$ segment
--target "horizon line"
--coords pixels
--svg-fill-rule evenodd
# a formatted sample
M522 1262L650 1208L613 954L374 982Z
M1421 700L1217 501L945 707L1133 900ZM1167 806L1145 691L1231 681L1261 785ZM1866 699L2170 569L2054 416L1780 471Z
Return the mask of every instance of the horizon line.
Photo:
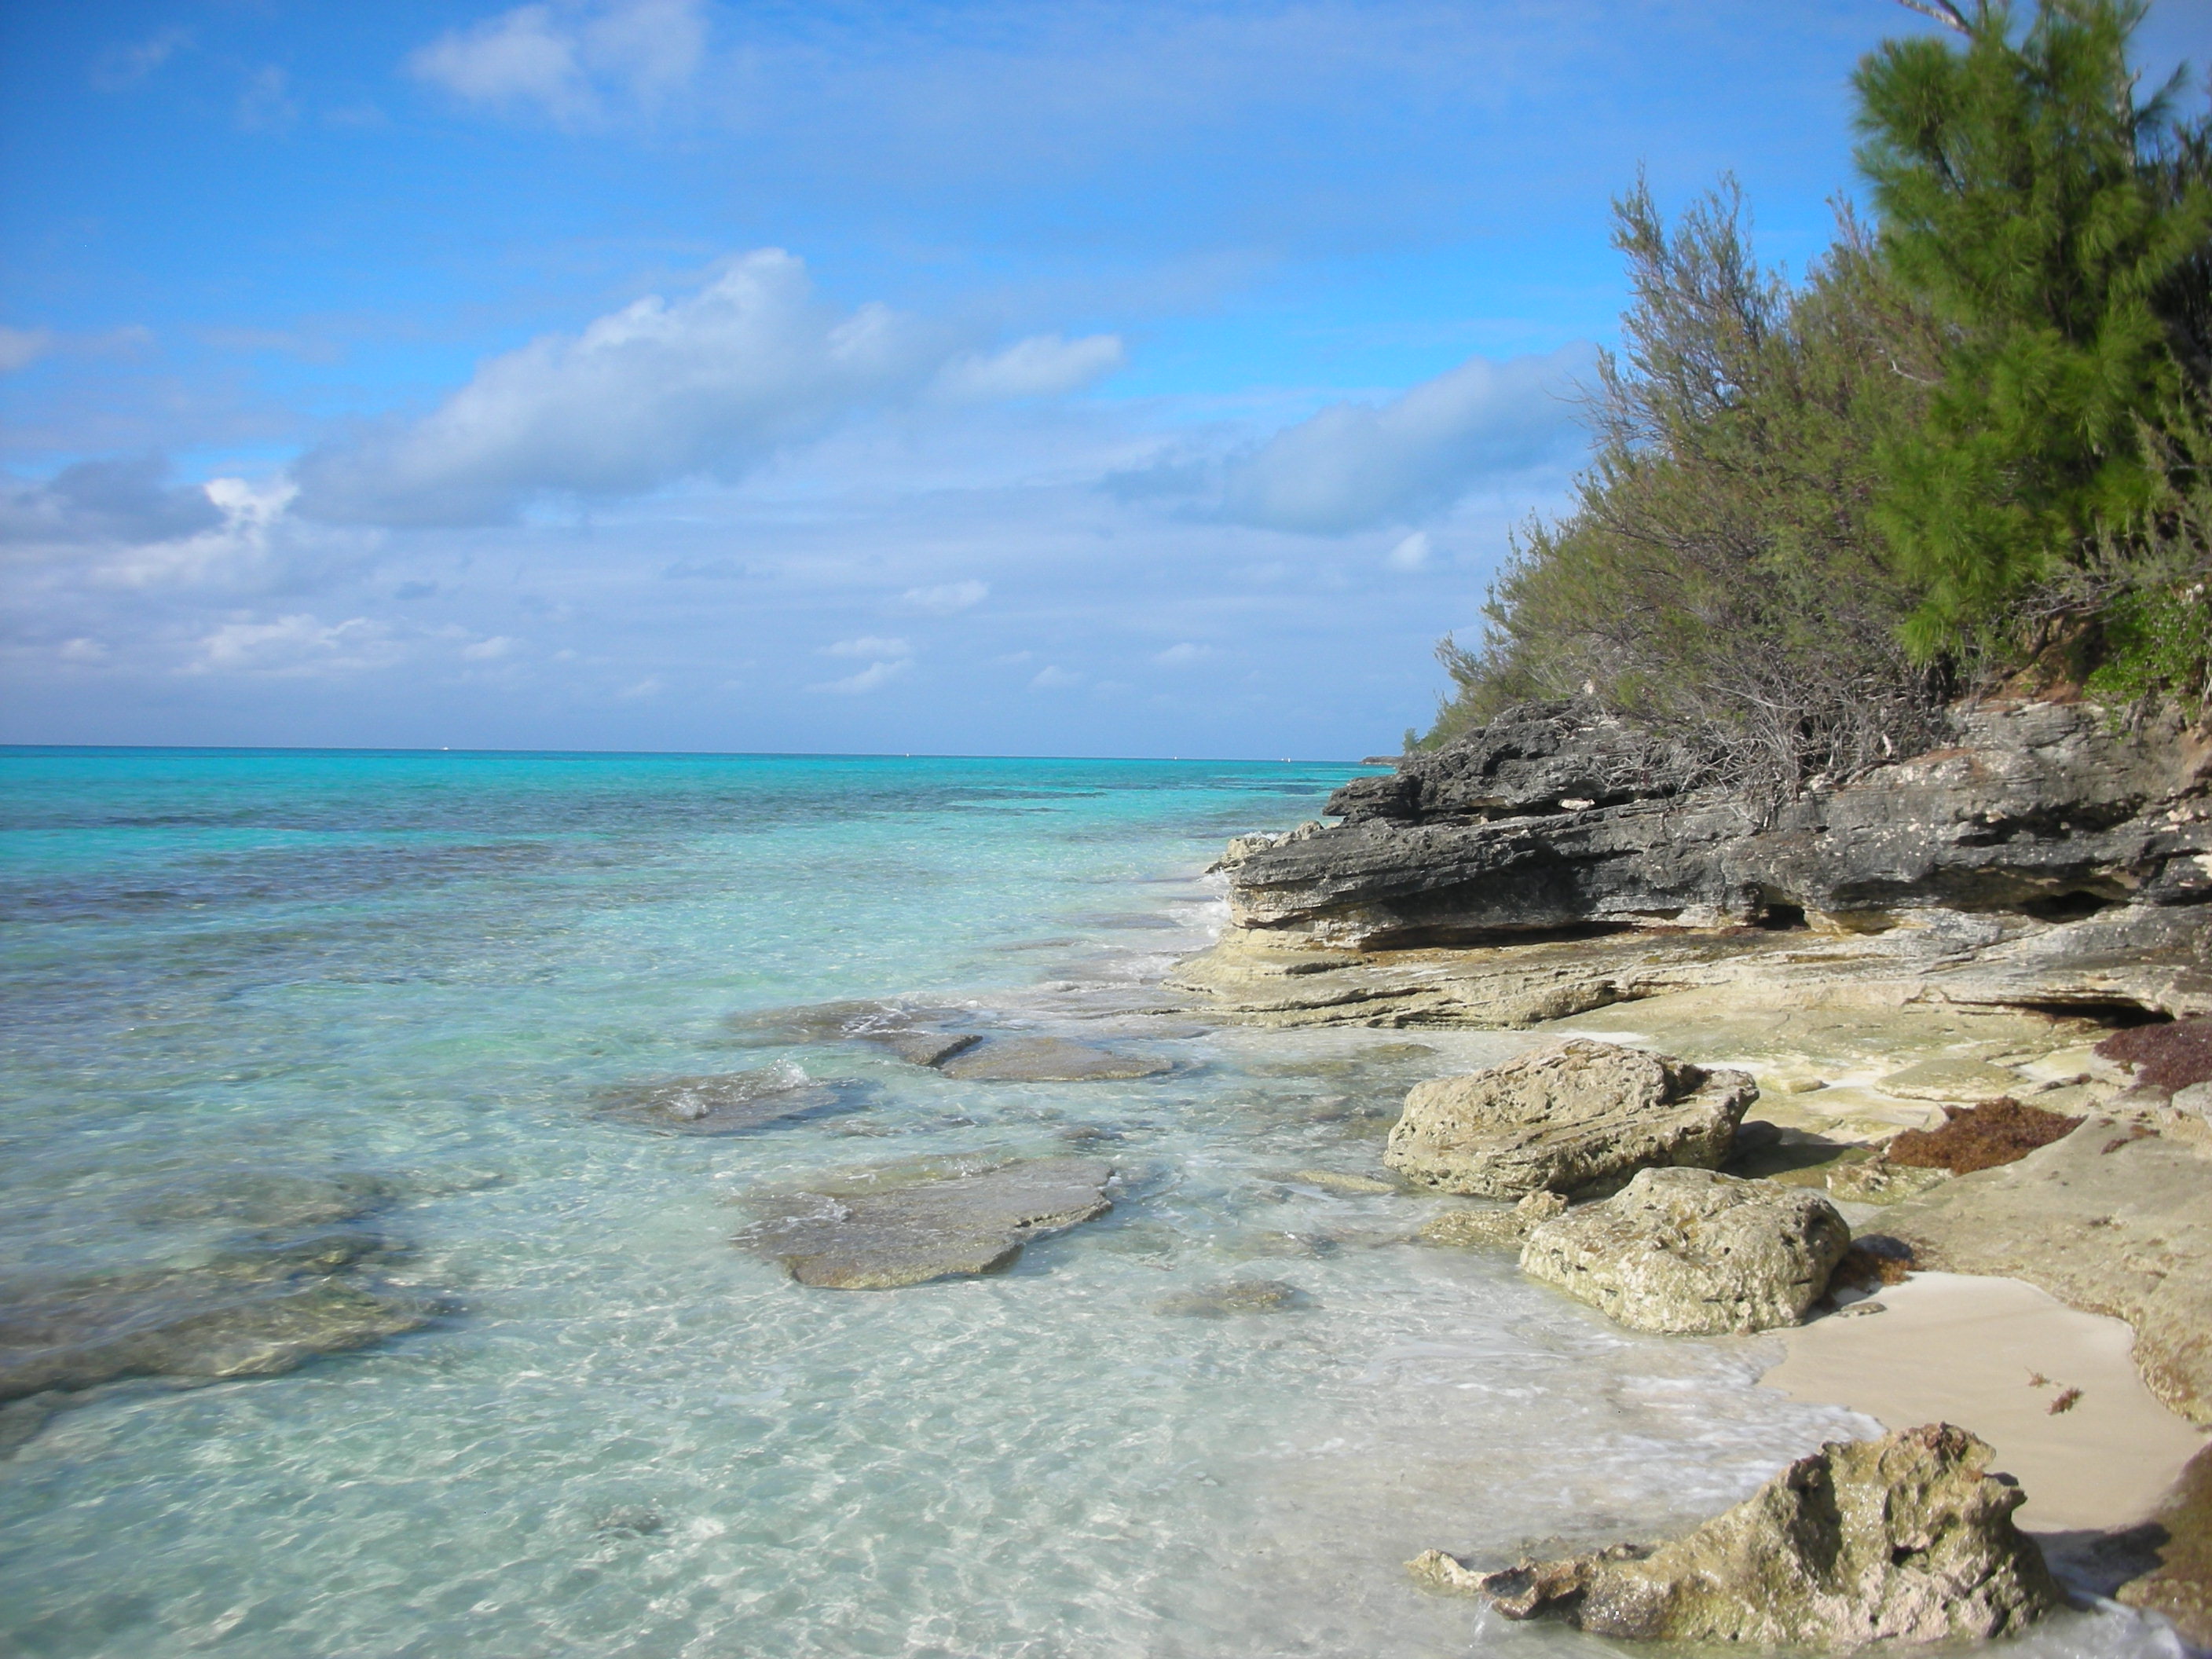
M1393 764L1395 760L1254 757L1124 755L1035 755L899 751L816 751L521 748L340 744L122 744L0 742L0 752L58 751L257 754L325 754L508 757L532 756L887 760L892 759L1150 763L1207 764L1267 764L1352 766Z

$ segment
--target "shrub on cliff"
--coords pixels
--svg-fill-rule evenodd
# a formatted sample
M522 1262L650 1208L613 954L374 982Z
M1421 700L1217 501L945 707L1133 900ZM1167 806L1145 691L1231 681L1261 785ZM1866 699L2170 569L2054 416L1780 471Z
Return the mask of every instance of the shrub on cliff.
M2120 0L2045 0L2017 40L2007 7L1906 3L1954 24L1964 42L1892 41L1860 66L1862 155L1882 219L1872 235L1844 215L1838 243L1796 289L1756 266L1733 184L1693 207L1670 232L1641 185L1615 208L1634 293L1620 356L1605 357L1589 404L1596 452L1565 519L1529 526L1493 588L1480 646L1441 647L1455 690L1424 744L1439 744L1517 700L1583 692L1677 740L1701 776L1771 798L1926 745L1948 696L2026 666L2130 702L2178 694L2203 712L2212 675L2212 120L2172 121L2173 88L2138 102L2125 53L2142 7Z
M1933 316L1891 276L1870 238L1846 215L1836 245L1799 289L1759 268L1748 243L1740 196L1731 183L1692 207L1670 231L1643 185L1616 204L1615 244L1627 258L1633 292L1620 355L1604 355L1588 407L1597 451L1563 520L1530 525L1492 591L1480 647L1443 649L1458 690L1426 742L1442 742L1522 699L1590 692L1608 705L1680 740L1711 780L1789 794L1813 772L1853 770L1924 743L1945 689L1942 673L1913 663L1898 635L1918 594L1889 564L1871 518L1883 481L1875 454L1882 433L1921 418L1942 346Z

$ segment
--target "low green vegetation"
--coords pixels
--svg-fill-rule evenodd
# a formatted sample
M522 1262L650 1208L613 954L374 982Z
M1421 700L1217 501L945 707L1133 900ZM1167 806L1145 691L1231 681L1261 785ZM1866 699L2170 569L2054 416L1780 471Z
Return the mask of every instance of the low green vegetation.
M1564 518L1529 524L1492 592L1482 640L1441 648L1455 689L1422 744L1436 746L1525 698L1583 695L1670 738L1690 781L1726 782L1773 799L1926 746L1962 691L2074 686L2136 710L2171 696L2203 717L2212 683L2212 116L2179 117L2183 81L2142 98L2127 54L2142 8L2118 0L2043 0L2026 26L2002 5L1964 12L1936 0L1955 35L1889 41L1857 70L1861 162L1878 220L1871 228L1841 212L1834 246L1795 286L1758 265L1732 181L1668 223L1641 183L1616 205L1616 235L1633 288L1619 353L1603 356L1588 401L1595 453Z

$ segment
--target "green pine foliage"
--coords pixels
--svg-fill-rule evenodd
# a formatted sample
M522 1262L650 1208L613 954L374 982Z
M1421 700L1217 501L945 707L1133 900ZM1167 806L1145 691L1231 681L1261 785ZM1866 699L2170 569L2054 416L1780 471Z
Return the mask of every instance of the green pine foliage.
M2166 319L2191 304L2185 291L2212 232L2212 186L2175 168L2171 92L2139 103L2125 49L2142 7L2106 0L2047 0L2016 43L2008 8L1985 5L1972 19L1962 49L1930 37L1886 43L1859 68L1861 161L1881 219L1881 250L1898 279L1930 306L1951 335L1927 418L1886 438L1879 459L1887 479L1878 517L1900 570L1923 589L1904 637L1923 660L2006 633L2023 595L2075 556L2097 530L2136 519L2150 506L2151 475L2137 437L2141 423L2180 393L2183 379Z
M2134 703L2179 696L2204 714L2212 655L2212 119L2173 120L2177 85L2139 100L2125 55L2142 8L2124 0L2043 0L2024 31L2001 4L1954 14L1960 39L1891 41L1859 68L1861 155L1881 217L1873 234L1844 216L1830 253L1794 289L1755 264L1732 182L1668 226L1642 185L1616 205L1616 238L1632 283L1620 354L1603 359L1588 403L1595 453L1563 519L1528 526L1492 589L1481 641L1439 648L1455 689L1423 744L1434 747L1524 698L1585 695L1671 739L1687 782L1727 782L1770 801L1929 744L1959 690L2044 674Z

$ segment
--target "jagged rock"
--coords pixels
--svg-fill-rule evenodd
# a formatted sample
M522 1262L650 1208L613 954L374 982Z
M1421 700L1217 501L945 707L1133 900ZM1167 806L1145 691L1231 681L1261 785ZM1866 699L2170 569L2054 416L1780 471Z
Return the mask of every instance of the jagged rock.
M1394 778L1356 780L1332 802L1342 825L1253 850L1229 867L1232 919L1239 927L1291 931L1316 944L1360 948L1458 941L1596 924L1685 927L1808 918L1863 929L1931 909L1986 919L2005 936L2051 933L2106 908L2165 909L2212 900L2212 809L2201 787L2212 771L2212 740L2172 717L2117 737L2094 707L2033 703L1966 708L1954 715L1957 744L1879 769L1844 786L1811 791L1764 818L1722 790L1671 795L1641 781L1657 762L1620 729L1556 706L1510 711L1453 749L1411 759ZM2106 928L2069 939L2068 949L2094 950Z
M204 1266L116 1273L46 1285L9 1286L0 1322L0 1402L54 1390L82 1390L125 1377L154 1376L196 1381L288 1372L318 1354L355 1349L423 1325L423 1310L354 1271L387 1249L381 1237L351 1232L236 1240Z
M1571 811L1673 794L1683 767L1676 752L1580 699L1518 705L1449 748L1400 757L1393 775L1356 779L1333 793L1324 810L1349 820L1414 821L1445 818L1486 820L1505 817Z
M1656 1165L1717 1166L1728 1157L1737 1123L1758 1092L1751 1077L1741 1072L1705 1070L1668 1057L1586 1039L1572 1039L1469 1074L1424 1081L1408 1093L1403 1115L1391 1133L1383 1161L1414 1181L1464 1195L1514 1199L1542 1189L1577 1194L1611 1191L1637 1170Z
M969 1081L1048 1082L1133 1079L1164 1073L1173 1069L1172 1062L1157 1057L1123 1054L1057 1036L1038 1036L992 1039L957 1052L937 1067L946 1076Z
M1510 1246L1517 1250L1528 1234L1537 1226L1565 1212L1568 1206L1565 1197L1547 1190L1530 1194L1509 1208L1453 1211L1431 1219L1419 1229L1417 1237L1425 1243L1459 1248Z
M1705 1169L1654 1168L1642 1170L1617 1196L1576 1209L1534 1230L1523 1248L1520 1267L1636 1328L1674 1334L1742 1334L1796 1323L1822 1293L1850 1243L1850 1229L1826 1199L1805 1188L1728 1176Z
M772 1125L857 1109L864 1103L866 1089L848 1083L817 1083L793 1066L775 1066L725 1074L680 1077L603 1090L596 1097L600 1114L668 1134L719 1136L746 1133Z
M1311 1300L1296 1286L1278 1280L1243 1279L1207 1286L1166 1297L1155 1305L1160 1314L1179 1316L1215 1318L1293 1310L1308 1306Z
M867 1184L786 1195L769 1206L772 1213L739 1235L736 1243L784 1261L794 1279L805 1285L842 1289L889 1289L993 1271L1012 1264L1026 1243L1102 1215L1113 1206L1104 1193L1114 1170L1106 1162L1075 1158L1051 1158L1014 1163L914 1184Z
M1790 1465L1750 1498L1680 1539L1649 1550L1627 1546L1558 1562L1528 1562L1476 1578L1474 1588L1511 1619L1556 1613L1586 1632L1614 1638L1806 1647L1830 1652L1880 1641L1912 1644L1979 1639L2019 1632L2062 1603L2038 1547L2011 1520L2025 1495L2008 1478L1989 1473L1990 1447L1969 1433L1948 1425L1929 1425L1864 1442L1833 1443ZM1412 1565L1424 1581L1460 1589L1468 1577L1425 1557Z

